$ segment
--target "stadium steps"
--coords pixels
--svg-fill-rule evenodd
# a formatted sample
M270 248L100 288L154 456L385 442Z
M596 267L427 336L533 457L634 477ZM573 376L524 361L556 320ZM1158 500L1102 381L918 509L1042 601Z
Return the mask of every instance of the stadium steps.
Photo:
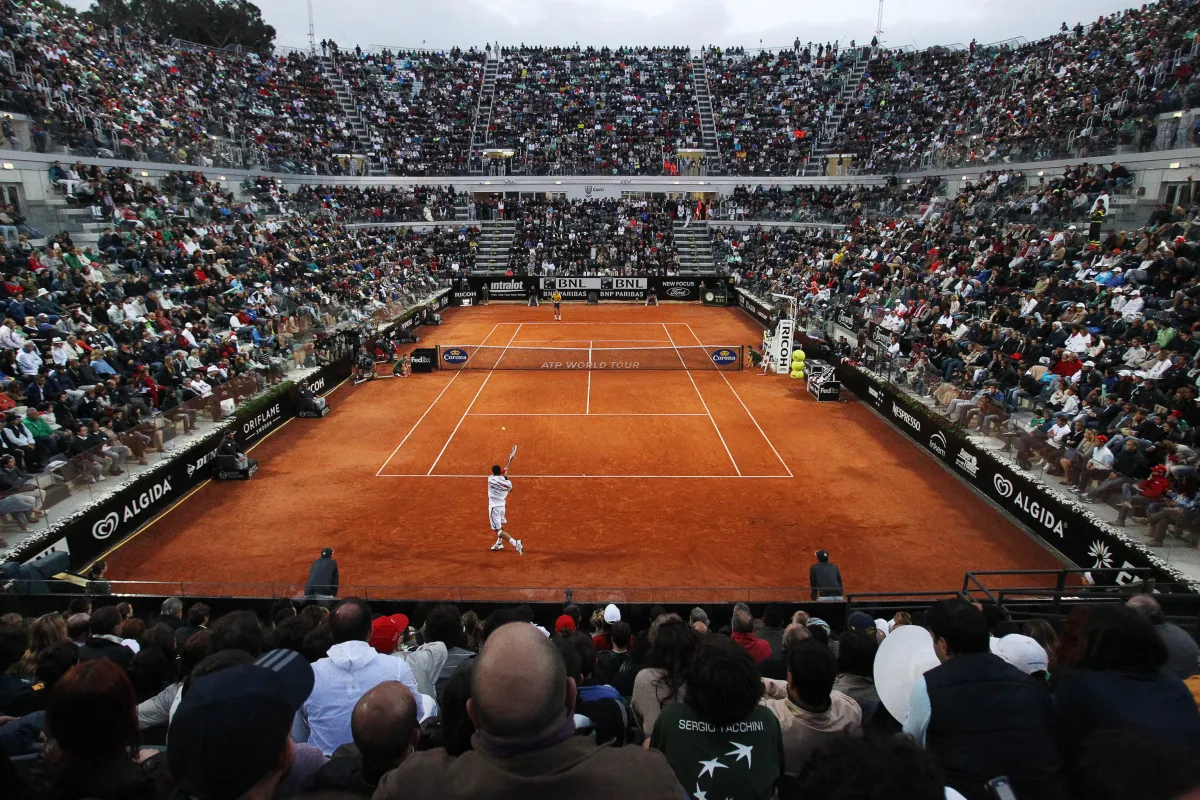
M707 175L723 174L723 165L719 145L706 64L702 55L694 55L691 64L694 89L701 128L702 145L706 153Z
M1112 195L1109 202L1109 213L1106 217L1102 230L1106 233L1110 231L1130 230L1147 226L1150 217L1158 203L1155 199L1140 198L1130 195Z
M454 205L455 215L454 220L464 222L469 221L469 202L463 199L460 199L466 196L460 194L455 206Z
M825 174L826 156L833 153L836 139L840 130L840 126L853 104L857 101L861 85L868 69L869 59L863 59L860 53L849 73L838 96L833 113L827 116L814 144L811 157L801 173L806 177L818 177Z
M516 232L516 221L485 221L479 223L480 233L477 242L474 270L504 273L509 267L510 261L510 251Z
M685 227L684 221L675 220L673 224L673 236L676 249L679 255L679 265L681 272L708 274L717 272L713 255L711 238L707 222L695 220Z
M368 156L369 174L373 177L381 177L387 175L374 151L373 145L383 140L374 134L368 123L361 115L357 102L349 85L337 72L330 59L323 57L320 60L323 78L333 89L339 105L363 151Z
M471 174L482 174L483 170L482 158L475 158L475 154L485 148L489 143L492 114L495 98L499 64L498 56L494 55L486 60L480 90L479 101L474 122L468 156L468 169Z

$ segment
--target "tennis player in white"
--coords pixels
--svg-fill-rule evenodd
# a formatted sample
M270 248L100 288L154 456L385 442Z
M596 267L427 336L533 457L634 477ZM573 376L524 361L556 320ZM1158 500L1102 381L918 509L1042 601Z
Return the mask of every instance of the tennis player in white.
M523 556L523 548L521 540L515 539L503 529L506 519L506 499L513 487L512 483L507 477L504 470L498 465L494 465L491 469L492 474L488 478L488 495L490 526L496 533L496 540L491 550L495 551L502 550L504 546L503 542L506 538L514 547L519 554Z

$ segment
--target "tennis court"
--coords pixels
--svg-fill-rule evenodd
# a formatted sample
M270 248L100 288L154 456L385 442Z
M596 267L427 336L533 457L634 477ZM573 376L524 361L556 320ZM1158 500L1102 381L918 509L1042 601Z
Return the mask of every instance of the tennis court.
M380 595L475 599L561 599L563 589L637 601L796 597L817 548L829 549L853 592L953 588L969 568L1053 568L1059 561L858 403L817 404L798 381L736 368L725 354L761 341L761 330L739 310L688 306L566 306L563 322L553 322L550 307L492 306L449 310L444 326L423 329L423 345L465 351L433 374L342 387L329 398L333 411L325 420L294 419L253 450L261 471L248 483L209 483L109 555L110 578L302 586L308 565L322 547L335 547L344 593L396 586ZM491 552L484 477L492 464L503 463L516 443L507 529L525 542L526 554Z

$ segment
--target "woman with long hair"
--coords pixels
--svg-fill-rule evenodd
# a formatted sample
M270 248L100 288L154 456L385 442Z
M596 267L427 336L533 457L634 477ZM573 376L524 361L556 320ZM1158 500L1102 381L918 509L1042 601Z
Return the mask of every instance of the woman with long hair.
M644 732L652 730L662 707L669 703L684 700L687 690L686 686L696 645L697 634L676 615L669 615L654 621L649 634L650 647L647 657L648 668L638 673L633 685L632 706L634 713L642 724Z
M1156 740L1200 748L1200 711L1183 681L1163 667L1167 662L1167 648L1151 623L1134 609L1123 605L1094 605L1082 623L1077 644L1069 658L1060 658L1060 665L1066 667L1059 677L1055 698L1056 725L1059 744L1066 762L1073 762L1090 735L1101 730L1127 730L1140 732Z
M27 680L33 680L36 675L38 659L42 653L57 643L67 641L66 623L59 613L49 613L35 619L30 625L28 633L28 648L17 663L10 667L9 673Z
M60 679L51 694L45 720L48 740L39 763L34 769L33 782L40 796L69 800L86 797L102 800L163 800L170 795L171 781L163 759L155 757L154 751L139 752L138 721L134 688L122 667L108 659L97 659L78 663Z

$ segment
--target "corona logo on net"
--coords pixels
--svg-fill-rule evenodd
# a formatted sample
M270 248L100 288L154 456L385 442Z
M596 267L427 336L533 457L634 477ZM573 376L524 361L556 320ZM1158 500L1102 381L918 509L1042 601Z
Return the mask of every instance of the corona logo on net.
M466 362L469 357L468 353L463 348L449 348L443 352L442 359L449 364L461 364Z
M735 363L738 359L736 352L727 348L722 348L714 351L711 355L711 359L715 364L722 365Z

